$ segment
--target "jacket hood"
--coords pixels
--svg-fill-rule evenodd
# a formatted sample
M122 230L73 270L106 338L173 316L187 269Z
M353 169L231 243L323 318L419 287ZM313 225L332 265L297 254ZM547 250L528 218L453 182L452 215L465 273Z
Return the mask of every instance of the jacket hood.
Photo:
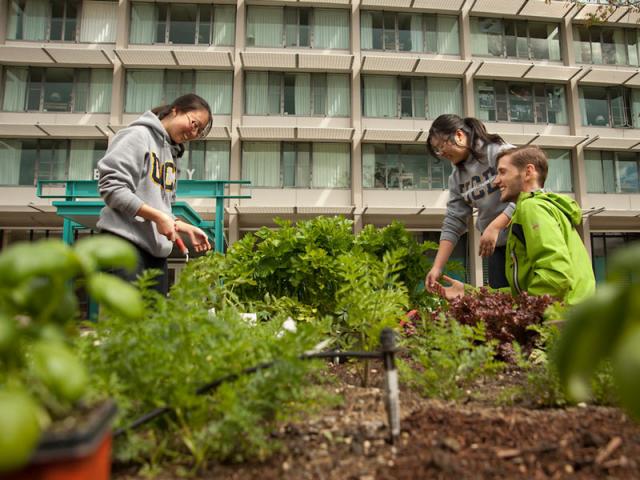
M151 130L158 138L160 140L169 145L175 157L180 158L184 152L184 146L173 142L157 115L150 111L146 111L145 113L130 124L130 126L144 126Z
M535 192L522 192L520 195L520 199L531 197L535 197L553 204L557 208L565 214L573 226L579 226L582 220L582 211L576 201L565 195L540 190Z

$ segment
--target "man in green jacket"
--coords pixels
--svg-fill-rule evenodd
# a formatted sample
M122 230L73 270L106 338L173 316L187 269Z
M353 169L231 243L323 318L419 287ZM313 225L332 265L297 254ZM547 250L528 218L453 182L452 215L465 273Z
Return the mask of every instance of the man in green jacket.
M499 188L502 202L516 202L516 208L512 218L506 248L506 273L511 293L515 295L523 291L536 295L549 294L569 304L576 304L595 292L595 280L589 256L575 227L581 223L581 210L577 203L567 196L542 191L548 172L548 163L545 153L538 147L526 146L503 151L497 158L497 175L493 185ZM443 277L452 286L439 288L441 295L451 298L464 294L464 284L448 277Z

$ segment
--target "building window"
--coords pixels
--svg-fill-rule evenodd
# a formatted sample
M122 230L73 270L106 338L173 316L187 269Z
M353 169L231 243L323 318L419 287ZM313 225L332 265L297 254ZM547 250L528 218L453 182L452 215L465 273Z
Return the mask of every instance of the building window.
M640 192L640 183L639 179L640 165L640 157L637 153L629 152L599 151L593 150L585 150L585 162L587 181L587 193L636 193Z
M548 159L548 173L544 188L553 192L573 192L572 180L571 150L549 149L544 149Z
M605 281L607 273L608 261L608 257L617 249L628 244L640 241L640 233L624 232L619 233L591 233L592 261L595 278L598 283ZM638 275L636 272L635 280L636 284L638 280ZM631 282L633 279L629 277L628 281Z
M471 17L470 22L472 37L472 54L480 56L506 57L536 60L548 60L561 61L560 44L560 25L556 23L550 23L521 21L493 18Z
M407 51L459 55L459 42L458 19L454 16L431 14L418 14L381 11L361 11L361 49L366 50Z
M447 188L448 178L452 171L451 163L429 155L425 144L413 145L383 144L362 144L363 188L399 189L406 190L420 189L431 190L443 190Z
M11 40L58 41L65 41L72 42L76 41L80 4L79 0L11 0L7 36Z
M247 72L245 86L245 113L249 115L284 115L346 117L350 115L350 80L348 74L302 73L258 72Z
M574 36L574 48L577 63L623 65L639 66L638 40L640 33L637 29L614 28L584 25L586 26L573 26Z
M250 5L247 9L247 32L246 45L252 47L298 47L332 49L349 49L349 32L350 15L347 9L336 9L258 6Z
M350 184L350 144L342 143L304 143L282 142L243 142L242 167L242 178L251 181L252 186L261 187L284 188L348 188Z
M230 46L234 45L235 39L235 6L227 5L195 4L145 3L132 3L131 10L131 23L129 40L131 44L176 44Z
M405 117L433 119L444 113L453 113L462 114L462 82L458 79L432 77L403 77L364 75L362 80L363 96L363 116L368 117L403 118Z
M475 85L476 93L476 110L478 118L487 121L500 121L515 122L538 123L567 124L566 104L564 86L555 85L522 83L499 81L477 81Z
M98 160L103 157L107 147L107 140L28 140L0 139L0 185L18 185L33 186L39 180L91 180L95 178L95 170Z
M226 115L231 114L232 92L232 72L223 71L191 70L127 70L126 80L125 113L140 113L159 105L171 103L175 98L188 93L195 93L205 99L209 104L213 114Z
M109 112L111 103L112 71L104 69L37 68L17 67L6 67L5 74L3 104L3 111L86 112Z
M191 180L229 180L229 166L230 158L229 143L222 141L189 141L185 146L186 148L184 155L180 160L179 171L179 178Z
M626 128L640 128L640 89L632 89L620 86L603 87L593 86L586 86L579 89L582 124L586 126L596 126Z

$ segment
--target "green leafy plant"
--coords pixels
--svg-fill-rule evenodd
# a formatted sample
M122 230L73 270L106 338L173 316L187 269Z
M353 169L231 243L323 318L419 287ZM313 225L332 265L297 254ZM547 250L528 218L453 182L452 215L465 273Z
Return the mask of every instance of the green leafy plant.
M636 243L620 249L610 257L607 283L599 286L594 296L575 306L568 311L556 354L554 356L561 382L565 386L570 397L577 400L585 400L591 397L590 380L604 361L611 362L611 371L617 388L620 401L635 418L640 419L640 382L637 374L640 369L640 284L638 276L640 269L640 244Z
M221 299L232 299L237 285L230 281L220 285L217 272L203 275L204 267L223 261L220 255L211 255L188 264L166 299L147 289L151 280L151 272L140 279L147 315L143 322L131 322L121 315L111 313L101 318L91 335L83 337L83 353L102 389L112 394L120 406L119 427L126 427L136 418L158 407L170 407L170 414L128 432L115 443L116 458L151 465L171 461L195 469L208 460L241 461L247 459L263 459L279 447L270 434L281 421L294 417L322 402L323 396L310 382L318 363L299 360L298 356L318 342L328 327L322 323L296 322L295 333L282 327L287 317L275 314L268 322L259 321L254 325L244 320L233 306L221 307ZM196 394L202 385L230 375L236 376L213 390ZM245 375L242 370L266 362L274 362L270 368ZM212 283L202 280L212 278Z
M447 399L459 398L472 381L482 376L493 375L503 368L503 364L494 359L497 344L496 340L487 340L484 325L480 323L474 326L461 324L454 320L441 317L427 323L419 335L414 335L405 340L410 357L410 363L401 362L401 376L411 387L416 388L426 396Z
M98 271L103 268L134 267L137 261L135 251L124 241L111 237L97 236L80 241L73 249L58 240L45 240L33 243L20 243L10 247L0 255L0 471L17 469L27 462L43 431L53 421L70 416L76 404L88 394L89 380L85 367L76 354L70 341L77 335L74 322L78 313L78 304L74 289L80 283L106 308L115 311L132 322L138 321L142 314L142 303L134 287L116 278Z

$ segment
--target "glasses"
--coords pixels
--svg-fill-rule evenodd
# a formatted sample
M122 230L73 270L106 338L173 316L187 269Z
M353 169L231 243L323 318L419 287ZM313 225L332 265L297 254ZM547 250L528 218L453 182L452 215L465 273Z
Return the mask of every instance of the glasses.
M437 146L432 143L431 146L432 150L435 155L439 157L443 156L445 151L449 149L453 142L452 143L451 139L447 139L439 143L441 144Z
M184 112L187 117L190 123L193 132L194 131L195 131L197 136L199 136L203 133L204 129L204 127L198 121L191 118L188 112Z

